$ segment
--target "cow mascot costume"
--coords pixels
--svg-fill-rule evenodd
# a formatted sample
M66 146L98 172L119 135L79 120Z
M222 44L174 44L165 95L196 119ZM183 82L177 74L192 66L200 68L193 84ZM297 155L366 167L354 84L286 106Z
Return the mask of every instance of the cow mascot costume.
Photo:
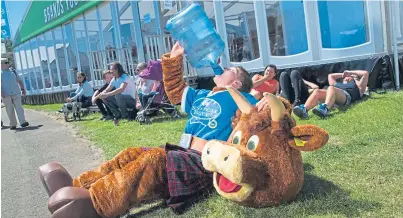
M145 202L161 199L167 199L168 205L172 208L182 205L183 201L192 203L195 196L202 196L203 192L192 192L192 196L187 199L188 189L180 189L172 186L175 182L194 187L214 188L223 197L243 205L257 208L278 205L282 202L293 200L301 189L304 179L303 165L301 151L311 151L321 148L328 141L328 132L314 125L296 125L295 121L291 116L291 105L285 100L266 93L264 97L267 103L266 107L259 111L247 100L248 96L231 87L221 91L235 104L234 117L229 122L229 132L225 140L205 140L201 152L176 149L177 154L186 154L185 158L173 158L169 155L173 146L169 145L164 147L146 148L136 147L123 150L112 159L106 162L94 170L85 172L73 179L63 167L56 163L51 163L41 166L39 170L40 177L49 196L48 207L53 218L67 218L116 217L125 213L130 208ZM174 57L165 54L162 60L165 88L172 103L176 104L180 102L187 88L183 79L182 68L182 56ZM172 165L179 163L187 169L198 167L206 175L201 178L195 178L191 181L182 181L186 176L180 176L171 172ZM211 94L204 98L210 98Z

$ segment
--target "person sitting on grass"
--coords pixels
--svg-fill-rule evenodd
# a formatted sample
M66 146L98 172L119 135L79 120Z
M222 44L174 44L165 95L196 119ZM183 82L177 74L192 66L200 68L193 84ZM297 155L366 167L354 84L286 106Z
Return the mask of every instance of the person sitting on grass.
M275 65L271 64L265 68L264 74L263 76L258 74L254 75L252 78L253 84L253 88L251 92L252 95L258 100L262 99L264 91L275 95L278 94L279 90L279 84L275 77L277 73L277 68Z
M341 106L347 106L356 101L360 100L365 92L367 87L369 74L367 71L359 70L353 71L345 71L342 73L337 73L329 74L328 78L329 82L329 86L327 90L323 89L316 89L308 99L305 104L306 105L302 104L299 106L294 107L293 111L295 115L302 119L308 119L308 111L314 107L319 102L324 102L317 107L313 109L313 113L318 116L324 118L328 116L330 110L334 104ZM343 79L342 82L337 82L338 79Z
M69 96L66 100L66 102L70 103L76 101L80 102L82 103L81 107L86 108L84 107L88 107L92 105L91 99L94 93L94 91L92 87L87 80L86 77L85 73L81 72L77 72L77 81L79 86L78 87L75 92L71 92ZM58 112L63 112L63 109Z
M290 72L282 72L280 75L280 84L281 90L280 95L291 103L293 107L298 106L305 103L309 96L315 89L319 89L319 86L311 82L304 80L298 70L293 70Z
M124 119L131 119L128 112L127 108L133 108L133 114L137 114L136 105L137 92L136 87L135 81L125 72L122 65L118 62L111 63L110 70L114 77L111 81L109 85L104 91L99 94L99 98L102 99L105 104L112 112L115 120Z
M108 87L113 77L112 73L110 70L106 70L103 74L103 78L105 82L105 83L100 89L95 91L94 95L92 97L92 104L96 104L98 107L102 115L102 117L98 120L105 120L105 121L114 119L113 118L113 114L109 108L104 104L103 100L99 98L101 93Z

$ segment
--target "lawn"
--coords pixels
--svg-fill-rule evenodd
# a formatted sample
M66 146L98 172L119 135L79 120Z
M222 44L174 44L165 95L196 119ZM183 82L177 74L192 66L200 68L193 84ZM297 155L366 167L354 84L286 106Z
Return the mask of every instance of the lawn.
M305 173L305 183L300 193L295 201L277 207L257 209L243 207L222 198L216 194L212 194L208 199L196 204L185 213L181 217L345 217L403 217L403 121L403 92L390 92L382 95L374 94L367 100L353 106L346 112L335 110L332 117L326 120L321 120L312 116L310 120L304 121L297 120L297 124L315 124L329 131L330 139L325 147L317 151L303 154ZM118 127L109 122L96 121L99 115L89 115L85 121L79 123L82 134L88 136L90 140L105 151L106 158L110 158L122 149L132 146L159 146L166 142L177 143L185 125L186 119L160 121L150 125L142 126L134 122L121 122ZM157 208L142 214L148 217L177 217L167 208ZM42 109L46 106L40 106L35 109Z

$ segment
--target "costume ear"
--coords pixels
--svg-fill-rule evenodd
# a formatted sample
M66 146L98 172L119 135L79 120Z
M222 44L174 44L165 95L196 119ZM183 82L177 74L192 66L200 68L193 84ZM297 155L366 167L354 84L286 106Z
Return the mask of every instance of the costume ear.
M302 151L313 151L318 149L325 145L327 142L329 137L327 131L321 128L314 125L300 125L292 128L291 131L293 138L288 141L289 145L295 149Z

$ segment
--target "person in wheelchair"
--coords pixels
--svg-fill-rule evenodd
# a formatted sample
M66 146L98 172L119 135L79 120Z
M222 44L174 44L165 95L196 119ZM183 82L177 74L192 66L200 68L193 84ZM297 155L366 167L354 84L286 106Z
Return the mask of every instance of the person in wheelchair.
M78 72L77 75L78 87L75 91L70 93L68 98L66 99L66 103L68 104L70 103L77 102L81 103L81 108L85 108L91 106L92 104L91 100L94 93L94 91L92 87L87 80L86 77L85 73L81 72ZM62 108L59 112L64 113L63 109ZM66 107L69 108L71 107Z

